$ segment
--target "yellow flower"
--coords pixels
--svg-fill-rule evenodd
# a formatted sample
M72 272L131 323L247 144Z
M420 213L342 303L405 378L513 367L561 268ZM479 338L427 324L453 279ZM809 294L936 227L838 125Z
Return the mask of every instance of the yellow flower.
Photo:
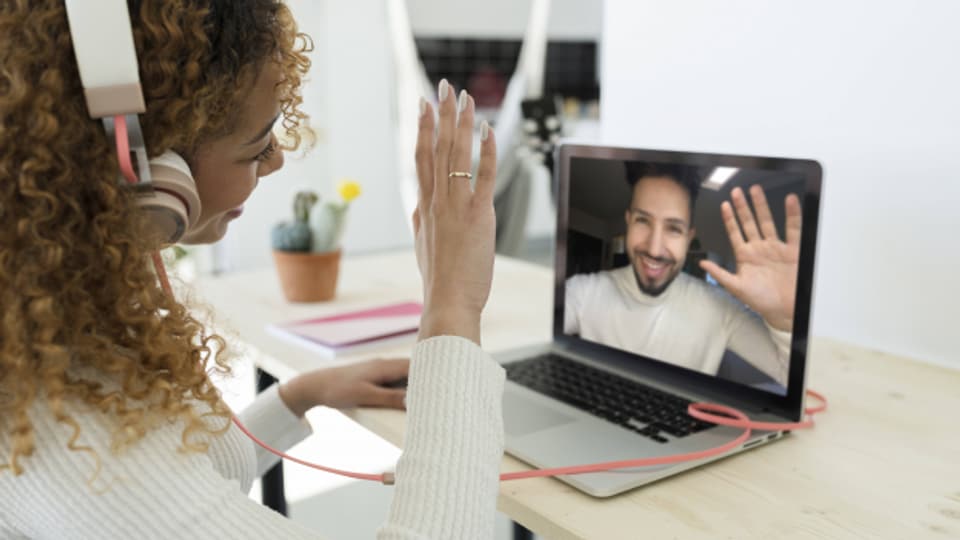
M338 184L337 188L338 192L345 202L349 203L350 202L361 194L362 190L360 185L357 181L350 179L342 179Z

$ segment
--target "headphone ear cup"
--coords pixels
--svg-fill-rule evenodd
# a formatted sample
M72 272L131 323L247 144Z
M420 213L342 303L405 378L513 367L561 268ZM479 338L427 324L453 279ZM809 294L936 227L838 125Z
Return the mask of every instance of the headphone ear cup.
M147 213L161 239L167 244L176 243L196 224L200 215L201 205L195 182L186 161L176 153L169 151L149 161L152 184L152 192L145 193L138 199L138 203L143 211Z

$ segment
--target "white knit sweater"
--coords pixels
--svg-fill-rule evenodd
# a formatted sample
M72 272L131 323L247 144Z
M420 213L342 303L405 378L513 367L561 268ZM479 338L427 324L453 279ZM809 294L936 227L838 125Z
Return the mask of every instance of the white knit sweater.
M627 266L591 274L580 274L567 279L565 291L564 333L576 334L585 339L716 376L726 350L733 351L785 387L789 372L791 333L776 330L723 289L683 273L659 296L653 297L641 291L637 285L633 267Z
M0 471L0 538L67 539L111 538L158 539L285 539L318 538L315 534L247 498L253 479L275 463L276 458L254 446L234 425L224 436L214 438L207 453L179 453L183 424L171 424L154 430L120 456L109 452L111 426L105 418L80 406L71 412L81 428L78 444L91 446L102 459L102 471L92 487L88 484L95 466L90 454L66 449L72 430L53 419L48 407L40 401L29 411L35 430L37 451L22 462L26 472L17 478L8 470ZM388 519L378 533L380 539L459 539L492 537L503 436L501 407L504 370L471 341L455 337L436 337L421 342L413 349L407 398L407 425L405 448L397 465L395 493ZM260 395L241 417L251 431L275 447L288 448L309 434L309 427L286 408L274 387ZM11 445L6 428L0 435L0 456L8 457Z

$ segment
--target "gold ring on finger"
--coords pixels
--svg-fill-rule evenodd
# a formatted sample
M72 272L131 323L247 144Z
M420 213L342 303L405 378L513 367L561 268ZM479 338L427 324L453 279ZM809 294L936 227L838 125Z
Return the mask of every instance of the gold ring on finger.
M473 177L472 173L468 172L456 171L455 172L451 172L448 174L448 178L455 178L453 177L472 179Z

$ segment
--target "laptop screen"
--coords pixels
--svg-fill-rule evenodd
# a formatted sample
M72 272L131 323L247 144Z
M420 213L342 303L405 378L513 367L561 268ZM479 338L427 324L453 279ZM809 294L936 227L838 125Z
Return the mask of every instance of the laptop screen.
M802 204L806 180L802 171L762 167L763 161L750 161L751 167L670 158L670 153L660 153L661 159L630 160L571 156L569 164L568 210L565 225L566 254L562 330L563 334L780 395L786 395L789 378L802 224Z

